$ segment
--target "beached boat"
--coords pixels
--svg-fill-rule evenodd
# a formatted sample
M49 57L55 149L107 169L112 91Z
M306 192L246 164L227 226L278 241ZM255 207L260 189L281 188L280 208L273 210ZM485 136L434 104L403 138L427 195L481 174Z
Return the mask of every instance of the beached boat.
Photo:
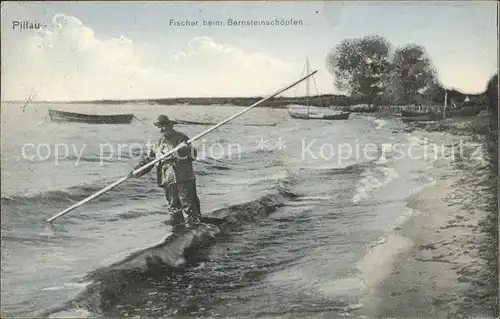
M317 119L324 120L345 120L349 118L350 112L346 112L342 111L337 113L332 113L326 114L315 112L311 112L309 103L310 89L310 77L306 81L306 105L300 105L301 108L304 107L306 112L296 112L298 111L288 109L289 116L294 119L314 119L319 120ZM305 74L309 74L311 73L309 61L307 57L305 68Z
M445 98L443 106L437 110L414 111L408 110L402 110L401 114L403 122L418 121L435 121L446 118L459 117L465 117L476 116L479 112L479 110L473 107L468 106L458 107L448 109L447 91L445 91ZM452 100L453 106L454 104Z
M443 114L442 113L430 112L412 112L402 111L402 121L405 122L412 122L431 121L435 121L439 120L443 118Z
M420 115L418 116L410 116L402 117L402 121L405 122L430 122L438 120L434 117L430 115Z
M403 122L418 121L435 121L444 118L443 112L445 110L441 108L437 109L433 107L429 106L417 106L419 107L408 110L401 110L401 115Z
M134 114L120 114L106 115L86 114L70 112L54 110L49 110L49 116L51 121L58 122L74 122L92 124L130 124L134 118Z
M433 113L431 112L426 112L412 111L408 111L402 110L401 112L401 116L404 117L422 117L424 116L431 117Z
M349 118L350 113L348 112L342 112L335 114L330 114L310 113L312 112L306 113L294 112L290 110L288 110L288 112L292 118L297 119L313 119L334 120L345 120Z
M462 108L457 108L448 110L446 114L448 118L449 117L459 117L463 116L465 117L472 116L476 116L479 112L476 108L472 107L460 107Z

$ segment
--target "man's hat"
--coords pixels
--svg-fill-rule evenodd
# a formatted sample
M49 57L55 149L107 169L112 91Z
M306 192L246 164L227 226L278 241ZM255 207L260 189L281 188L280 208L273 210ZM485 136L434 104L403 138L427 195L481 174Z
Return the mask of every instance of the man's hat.
M173 126L174 124L174 122L170 121L170 119L165 115L161 115L157 117L157 122L154 123L154 125L158 127L163 126Z

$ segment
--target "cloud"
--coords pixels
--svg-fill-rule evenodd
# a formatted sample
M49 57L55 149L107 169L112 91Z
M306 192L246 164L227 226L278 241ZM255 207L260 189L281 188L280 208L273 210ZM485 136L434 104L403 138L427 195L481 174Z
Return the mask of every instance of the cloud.
M301 65L282 61L258 52L249 53L230 45L219 44L209 37L196 37L187 44L186 48L171 56L170 60L177 70L178 77L182 83L198 83L197 88L204 95L208 95L212 92L218 92L214 95L223 95L230 96L251 94L256 95L266 94L291 81L299 76ZM183 77L182 70L190 70Z
M289 62L257 52L246 52L232 45L218 43L209 37L197 37L179 47L179 51L167 57L152 59L151 55L161 57L162 48L158 45L155 49L158 54L152 55L124 35L117 38L101 38L90 28L77 18L57 13L48 26L22 37L1 37L4 43L2 55L6 57L2 66L2 100L23 99L31 93L36 93L39 100L117 99L186 96L211 96L266 95L298 78L302 67L300 63Z

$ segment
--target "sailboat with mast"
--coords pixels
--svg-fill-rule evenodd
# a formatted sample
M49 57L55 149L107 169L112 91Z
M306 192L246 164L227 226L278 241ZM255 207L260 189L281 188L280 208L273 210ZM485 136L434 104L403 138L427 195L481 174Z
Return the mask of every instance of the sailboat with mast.
M310 95L310 82L311 78L313 79L315 86L317 86L315 82L314 77L311 77L306 80L306 104L300 106L305 108L306 112L296 112L298 111L288 109L288 112L292 118L297 119L311 119L334 120L345 120L349 118L350 112L342 112L329 114L325 114L311 111L310 108L310 103L309 99ZM305 71L306 74L309 74L311 71L310 63L308 58L306 58Z

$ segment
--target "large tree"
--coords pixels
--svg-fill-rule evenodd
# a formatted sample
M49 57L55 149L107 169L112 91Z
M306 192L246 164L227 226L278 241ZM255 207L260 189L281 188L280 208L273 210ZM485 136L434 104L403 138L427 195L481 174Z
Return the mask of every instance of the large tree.
M488 82L486 91L488 98L488 103L489 109L492 115L495 122L498 123L498 113L499 109L498 100L498 74L495 74L490 78Z
M414 102L418 96L431 90L435 90L437 84L436 75L436 71L433 66L431 60L428 56L423 46L414 44L410 44L396 50L392 60L390 80L390 85L393 89L394 97L397 103L406 103L410 104Z
M352 96L358 98L362 98L371 105L384 89L384 75L390 67L389 57L391 49L390 43L385 38L378 36L366 36L362 38L344 40L336 46L334 50L327 55L327 66L330 72L335 78L335 84L338 89L347 92Z

